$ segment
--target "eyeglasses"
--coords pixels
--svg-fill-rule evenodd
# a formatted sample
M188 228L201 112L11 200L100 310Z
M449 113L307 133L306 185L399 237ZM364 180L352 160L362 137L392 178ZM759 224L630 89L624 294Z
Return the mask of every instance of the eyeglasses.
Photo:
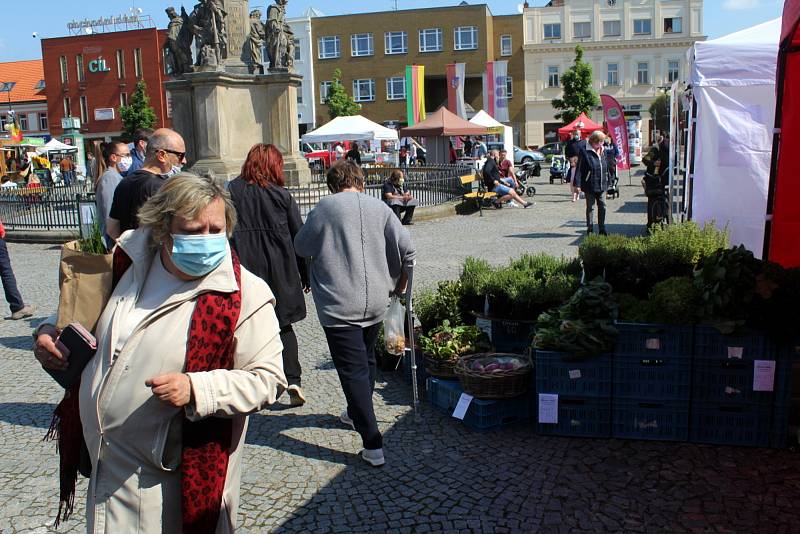
M175 155L178 159L178 161L182 161L185 157L186 152L182 152L176 151L169 149L161 149L163 152L168 153Z

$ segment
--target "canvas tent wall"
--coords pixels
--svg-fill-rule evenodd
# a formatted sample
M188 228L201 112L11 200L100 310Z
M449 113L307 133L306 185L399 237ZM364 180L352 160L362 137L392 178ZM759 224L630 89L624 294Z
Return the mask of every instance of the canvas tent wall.
M500 135L503 146L512 159L513 157L513 131L512 127L503 124L499 122L486 112L484 110L480 110L476 115L469 120L471 123L488 128L492 132L496 132Z
M743 244L760 257L762 253L769 178L775 103L775 70L780 32L780 19L776 19L711 41L698 42L689 50L690 80L696 124L692 138L689 217L700 223L712 221L720 228L728 226L732 244Z
M324 125L302 136L302 141L308 143L314 143L346 141L398 140L397 131L383 126L359 115L337 117Z

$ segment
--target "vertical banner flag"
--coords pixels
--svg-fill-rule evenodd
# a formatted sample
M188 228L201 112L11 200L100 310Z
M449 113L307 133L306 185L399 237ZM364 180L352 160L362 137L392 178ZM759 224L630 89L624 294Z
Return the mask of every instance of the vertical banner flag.
M621 153L618 159L618 169L630 170L630 157L628 140L627 125L622 108L616 99L609 95L603 94L600 95L609 134Z
M406 66L406 90L407 112L407 124L411 126L425 120L424 75L424 66L416 65Z
M465 75L465 63L455 63L453 64L448 64L446 69L447 75L448 101L448 110L466 120L466 111L464 95Z
M509 122L508 106L507 83L507 61L490 61L486 63L486 71L483 78L484 98L484 110L498 122Z

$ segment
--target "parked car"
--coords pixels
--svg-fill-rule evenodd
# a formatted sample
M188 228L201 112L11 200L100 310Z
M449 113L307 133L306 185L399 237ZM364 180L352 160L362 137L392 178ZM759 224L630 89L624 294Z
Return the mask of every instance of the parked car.
M523 150L516 146L513 146L514 157L513 160L515 165L532 162L541 162L545 160L545 156L542 152L533 150ZM487 144L487 149L492 150L494 149L499 150L503 149L503 143L491 142Z
M538 148L538 151L544 154L545 156L550 155L562 155L564 152L564 144L560 142L546 144Z

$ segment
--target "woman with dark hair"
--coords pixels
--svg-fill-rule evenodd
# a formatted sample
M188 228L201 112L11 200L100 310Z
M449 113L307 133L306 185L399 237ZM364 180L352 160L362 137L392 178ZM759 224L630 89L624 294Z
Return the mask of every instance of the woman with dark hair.
M301 367L298 357L298 345L292 324L305 318L306 310L303 290L308 291L309 284L306 260L294 254L293 239L303 225L298 205L284 185L283 159L279 150L273 144L256 144L250 150L239 177L230 182L229 191L238 215L238 221L230 242L238 253L242 265L268 283L276 297L276 312L280 327L280 337L283 344L283 365L288 384L288 390L292 406L299 406L305 403L305 397L301 388Z

